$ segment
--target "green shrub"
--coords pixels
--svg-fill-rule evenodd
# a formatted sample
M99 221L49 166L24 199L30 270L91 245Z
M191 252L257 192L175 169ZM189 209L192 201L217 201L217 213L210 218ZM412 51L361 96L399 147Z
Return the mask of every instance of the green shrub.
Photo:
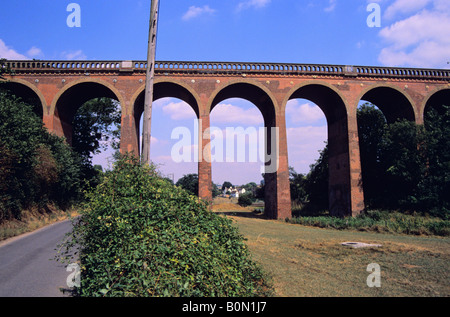
M390 233L396 233L414 235L427 235L450 236L450 221L441 219L436 217L427 217L415 214L410 215L398 212L374 210L375 211L369 211L356 217L344 218L325 216L294 217L289 221L292 223L318 227L342 230L349 229L364 231L370 231Z
M263 296L271 294L262 271L251 259L243 238L229 220L211 212L206 204L200 201L197 197L157 176L154 167L142 166L130 157L118 160L112 172L106 173L103 182L86 195L88 199L81 211L81 216L74 224L74 228L63 249L69 255L78 244L81 264L81 286L77 290L80 296L108 296L115 297L134 296L141 297L150 296L193 297Z
M253 197L252 193L247 193L240 195L238 199L238 204L243 207L246 207L252 205L253 201Z

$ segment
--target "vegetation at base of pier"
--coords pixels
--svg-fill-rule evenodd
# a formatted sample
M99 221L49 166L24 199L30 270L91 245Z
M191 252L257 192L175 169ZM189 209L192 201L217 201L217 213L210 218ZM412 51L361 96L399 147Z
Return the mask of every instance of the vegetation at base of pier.
M421 235L450 236L450 221L435 217L425 216L418 214L406 214L406 212L373 210L374 211L368 211L362 214L352 218L342 218L332 217L324 215L320 216L309 216L295 217L289 220L290 223L299 224L307 226L311 226L330 229L347 230L347 229L360 231L386 233L404 234L413 235Z
M229 220L210 211L209 206L194 195L159 176L154 166L143 166L132 157L124 157L117 161L112 171L106 172L102 182L87 194L87 200L80 211L81 217L74 224L74 229L63 248L62 256L72 253L78 245L81 265L81 286L76 290L80 296L140 296L200 296L204 297L259 296L269 296L271 289L267 283L263 272L251 259L243 238Z

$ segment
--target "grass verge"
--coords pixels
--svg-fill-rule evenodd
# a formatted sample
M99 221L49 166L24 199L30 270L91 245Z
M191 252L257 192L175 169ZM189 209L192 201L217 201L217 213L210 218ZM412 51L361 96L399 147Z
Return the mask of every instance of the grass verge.
M70 217L74 217L77 213L76 210L63 211L54 207L48 207L44 210L35 208L28 210L24 210L21 214L21 219L19 220L15 219L6 221L0 224L0 241L2 241L26 233L31 232L38 229L56 222L67 219Z

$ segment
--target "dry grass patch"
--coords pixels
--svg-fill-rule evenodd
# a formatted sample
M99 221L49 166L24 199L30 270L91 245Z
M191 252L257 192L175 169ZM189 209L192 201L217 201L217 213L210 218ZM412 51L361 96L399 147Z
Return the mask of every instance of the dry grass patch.
M5 222L0 225L0 241L4 240L26 233L36 230L43 227L69 218L70 217L74 217L78 214L76 210L63 211L51 206L43 209L34 208L22 211L20 220L14 219Z
M439 237L424 237L353 231L342 231L301 226L283 222L244 217L231 217L247 240L247 244L254 257L272 276L277 296L286 297L313 297L324 296L329 297L356 296L360 297L431 296L450 296L450 277L449 273L450 253L450 239ZM367 286L367 266L373 262L381 266L381 288L371 288ZM348 241L356 241L371 244L381 244L381 247L355 249L340 245Z

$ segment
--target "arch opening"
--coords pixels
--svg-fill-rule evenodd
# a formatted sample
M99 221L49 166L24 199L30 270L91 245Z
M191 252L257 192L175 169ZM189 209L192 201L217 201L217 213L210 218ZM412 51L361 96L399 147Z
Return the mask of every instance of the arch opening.
M175 99L178 101L168 101L176 104L182 101L189 106L194 112L196 117L198 118L200 112L198 103L196 99L190 91L178 84L170 82L160 82L154 84L153 97L153 102L157 102L162 99L166 100ZM142 117L144 113L145 91L144 88L141 93L137 96L133 106L133 116L136 128L136 135L139 154L141 154L142 148L141 140L142 130ZM154 130L153 110L152 113L152 136ZM171 119L176 121L177 116L173 116ZM184 117L184 114L180 115Z
M274 219L280 217L280 195L278 186L280 170L279 167L279 149L280 143L278 138L279 132L277 128L275 104L269 94L253 83L240 82L230 84L222 89L217 93L212 101L210 113L214 113L214 109L220 104L226 101L239 99L249 110L254 106L258 109L263 120L253 127L252 131L248 130L247 124L247 130L242 127L240 128L250 134L255 133L262 127L262 134L259 134L258 140L263 140L259 144L259 150L263 151L264 156L263 163L263 168L264 174L263 178L264 188L264 212L266 217ZM240 119L245 121L245 116ZM258 183L254 181L249 183ZM223 116L227 116L226 112Z
M307 100L312 102L320 108L325 116L327 125L327 143L326 152L324 156L324 163L328 172L328 184L324 186L328 188L328 210L330 215L341 217L352 216L353 212L352 208L350 164L349 141L349 134L347 118L347 110L343 98L333 89L325 85L317 84L307 84L298 88L289 96L288 100L299 99Z
M83 82L75 85L69 88L60 96L55 105L54 114L55 119L54 130L58 135L65 136L68 143L72 144L73 131L72 126L73 120L79 108L88 101L98 98L105 98L112 99L118 102L120 101L118 96L109 88L102 84L94 82Z
M424 121L427 120L427 116L428 112L432 109L436 110L438 114L442 115L445 111L444 105L445 106L450 107L450 89L444 89L438 91L431 95L431 96L427 101L425 105L424 112Z
M323 164L329 165L323 159L327 159L327 151L326 147L328 136L327 120L325 114L319 106L308 99L290 99L286 106L285 114L286 118L287 140L289 159L289 171L290 189L293 217L297 216L327 214L329 206L328 199L328 170L323 169Z
M220 103L228 99L239 98L243 99L248 101L254 105L259 109L263 116L266 126L274 126L275 114L275 107L270 97L260 88L252 84L246 83L234 83L222 89L215 97L212 103L210 112Z
M44 114L44 106L41 101L40 97L29 87L21 83L13 82L3 82L0 87L0 89L3 89L13 95L22 99L26 103L33 107L33 112L37 115L42 119Z
M378 107L383 113L388 123L392 123L398 120L405 119L409 121L416 121L414 109L411 103L405 95L399 91L393 88L389 87L377 87L368 91L361 97L361 101L365 101L370 103Z
M402 92L390 87L376 87L366 92L361 98L358 105L357 119L359 142L361 169L361 183L364 193L365 209L382 208L387 208L389 204L387 198L389 194L385 192L387 187L386 172L383 164L383 144L386 132L389 127L398 122L406 120L412 124L416 122L416 117L413 106L410 101ZM401 141L396 140L398 147L402 146Z
M246 99L238 98L230 98L221 101L215 105L210 115L211 155L211 160L213 187L213 196L220 202L227 202L238 203L240 196L242 201L246 197L246 205L251 203L260 208L264 207L264 182L263 178L265 162L265 153L266 145L263 115L256 105Z
M187 179L198 178L198 163L196 159L198 155L198 138L196 138L199 112L199 107L196 99L190 91L178 84L169 82L154 83L152 111L150 160L157 166L161 174L175 184L184 178ZM142 153L142 140L145 91L144 89L137 97L134 103L133 114L135 125L136 142L139 153Z

